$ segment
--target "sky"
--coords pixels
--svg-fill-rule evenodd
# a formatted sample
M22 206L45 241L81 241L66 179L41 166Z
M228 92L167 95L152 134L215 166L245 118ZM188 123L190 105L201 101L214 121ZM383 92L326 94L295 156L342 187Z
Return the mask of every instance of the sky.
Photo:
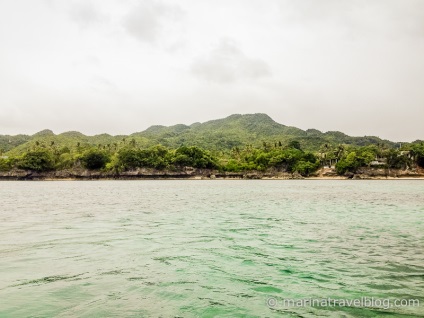
M216 0L212 1L180 0L0 0L0 134L32 134L43 129L50 129L57 133L76 130L90 135L102 133L125 134L141 131L152 125L190 124L224 117L237 113L266 113L279 123L304 129L313 128L323 131L337 130L355 136L375 135L395 141L411 141L424 138L424 0Z

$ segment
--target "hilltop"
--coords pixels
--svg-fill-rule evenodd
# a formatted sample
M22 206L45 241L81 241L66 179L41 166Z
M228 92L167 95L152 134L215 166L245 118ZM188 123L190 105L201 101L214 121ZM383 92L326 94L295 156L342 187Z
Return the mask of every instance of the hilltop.
M278 123L266 114L259 113L255 114L236 114L220 119L213 120L202 123L194 123L190 125L179 124L172 126L152 126L145 130L128 135L113 136L108 134L101 134L93 136L88 136L76 131L65 132L60 134L55 134L50 130L44 130L32 135L0 135L0 150L2 154L19 155L40 144L44 144L49 146L74 148L78 146L98 146L111 149L116 148L120 145L131 142L136 143L139 148L148 147L158 144L171 148L177 148L181 146L197 146L212 151L228 151L235 147L243 147L247 145L260 146L265 142L270 144L279 143L286 144L292 141L298 141L303 149L317 152L324 144L335 146L340 144L357 146L380 145L389 148L395 147L398 143L373 136L353 137L337 131L322 132L315 129L304 130Z

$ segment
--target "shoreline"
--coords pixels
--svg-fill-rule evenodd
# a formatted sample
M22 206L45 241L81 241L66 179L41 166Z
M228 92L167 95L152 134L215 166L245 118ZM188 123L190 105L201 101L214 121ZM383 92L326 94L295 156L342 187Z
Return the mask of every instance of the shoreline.
M310 176L305 177L298 174L279 171L269 171L265 172L253 171L240 173L195 169L188 168L180 171L162 171L151 169L140 169L118 173L83 170L69 170L45 172L40 172L17 170L6 172L0 172L0 181L84 181L117 180L129 181L130 180L424 180L424 175L423 171L406 171L402 170L390 171L359 171L355 174L351 173L347 175L337 175L333 169L322 169Z
M72 178L18 178L6 178L0 177L0 182L27 181L31 182L32 181L143 181L143 180L147 181L160 180L164 181L169 180L200 181L229 180L238 181L238 180L251 181L255 180L258 181L297 181L301 180L306 181L332 181L336 180L341 181L345 180L356 181L396 181L403 180L407 181L416 180L424 180L424 177L408 177L386 178L361 178L355 179L343 177L339 178L322 177L322 178L317 177L293 178L264 178L256 179L234 178L214 178L216 179L191 177L183 178L147 178L143 177L137 178Z

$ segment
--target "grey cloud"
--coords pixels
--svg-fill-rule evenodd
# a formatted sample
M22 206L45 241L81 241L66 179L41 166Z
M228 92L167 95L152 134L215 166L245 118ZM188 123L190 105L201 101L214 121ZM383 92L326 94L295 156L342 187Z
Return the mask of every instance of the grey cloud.
M110 94L117 93L118 91L118 86L114 82L110 80L105 77L99 76L94 76L91 81L91 89L101 92L107 92Z
M97 67L101 66L101 62L97 56L91 55L89 55L82 58L77 59L71 62L71 65L75 67L81 67L85 68L90 67Z
M325 27L338 32L343 31L350 36L379 36L384 35L390 37L396 37L397 34L424 35L424 1L418 0L408 0L404 1L392 0L376 0L372 1L364 0L323 0L319 1L311 0L280 0L279 4L284 23L308 28Z
M201 58L194 62L191 68L191 72L198 77L211 82L224 83L228 83L243 79L257 79L271 75L270 69L267 63L260 59L251 58L247 56L238 48L234 42L228 39L222 39L217 47L211 51L209 55Z
M177 5L172 5L152 0L148 0L142 2L129 13L127 15L124 19L123 24L127 32L142 42L155 43L159 38L165 34L169 25L180 21L184 14L183 10Z
M85 28L93 24L103 21L105 18L105 16L95 8L91 2L86 1L84 2L79 2L72 5L69 10L69 14L72 20L77 23L80 27Z
M349 0L323 0L319 1L313 0L304 0L300 1L296 0L280 0L279 3L282 13L288 18L296 19L301 18L308 18L314 20L327 20L328 18L333 16L338 17L342 17L349 13L356 6L354 2Z
M0 53L0 134L33 133L48 127L54 131L79 130L85 133L129 133L142 130L152 124L188 123L227 116L232 113L266 112L279 122L305 129L338 130L354 135L372 134L395 140L424 139L424 95L424 0L242 0L224 1L168 0L64 0L0 1L0 31ZM95 117L83 114L96 113Z

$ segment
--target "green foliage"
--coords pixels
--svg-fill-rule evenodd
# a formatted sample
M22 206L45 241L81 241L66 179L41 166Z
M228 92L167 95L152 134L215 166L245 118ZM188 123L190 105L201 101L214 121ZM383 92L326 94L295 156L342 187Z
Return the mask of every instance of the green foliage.
M48 171L54 169L54 158L52 154L49 150L45 149L39 149L25 153L21 159L17 163L18 168L27 170L42 171Z
M148 167L158 169L163 169L169 167L172 160L172 156L169 152L169 150L161 145L156 145L144 150L140 150L140 166L144 167Z
M18 146L27 143L31 138L31 136L25 135L18 135L14 136L6 135L0 135L0 156Z
M66 153L66 152L59 155L57 165L56 163L56 168L60 170L63 169L68 169L72 168L75 162L75 158L69 153Z
M13 158L0 158L0 171L10 171L13 167L15 163L15 159Z
M420 143L416 143L411 146L412 152L416 158L416 161L419 166L423 168L424 168L424 143L422 142Z
M101 169L105 167L106 165L110 160L110 155L104 151L102 150L94 149L90 149L83 153L83 154L80 158L80 159L82 163L85 168L94 170L97 169Z
M387 160L387 167L389 168L400 169L404 169L410 165L409 161L407 157L405 156L400 155L399 151L394 149L390 149L390 150L386 152L385 156Z
M275 168L282 171L294 172L296 171L306 176L315 171L319 168L319 163L318 159L314 154L300 150L294 147L279 149L279 147L269 150L267 146L262 149L253 149L249 148L233 153L233 158L230 159L224 167L226 171L231 171L236 172L250 170L258 170L263 171L270 168Z
M210 151L228 151L235 147L242 148L250 144L257 148L264 146L264 141L267 151L286 146L300 150L300 144L303 150L312 151L318 151L320 146L324 144L335 146L340 144L359 145L363 146L383 143L389 147L396 146L391 142L382 140L376 137L351 137L339 132L330 132L324 133L313 129L306 131L293 127L286 126L278 123L265 114L253 114L241 115L237 114L222 119L214 120L203 123L196 123L189 126L185 125L177 125L168 127L162 126L153 126L144 131L127 136L113 136L106 134L102 134L94 136L86 136L78 132L71 131L56 135L50 131L46 130L31 136L22 135L14 136L0 136L0 147L6 155L17 156L39 147L62 153L64 147L68 148L71 153L81 153L93 147L110 153L114 153L125 147L139 148L143 149L160 144L170 149L175 149L183 145L188 147L195 146Z
M315 163L308 161L301 160L295 164L295 171L299 172L302 176L308 176L312 173L316 171L319 167L319 161L316 161Z
M216 159L208 152L198 147L194 146L190 147L182 146L176 150L174 160L173 158L173 163L177 166L181 167L186 166L197 168L204 168L211 169L218 168L218 164Z
M58 149L58 154L70 154L71 152L70 148L66 146L63 146L59 151Z
M118 165L122 166L125 170L136 168L141 166L141 159L139 154L140 150L126 148L125 149L121 149L117 154L117 161L114 166Z
M151 147L147 149L124 148L119 151L117 155L117 164L126 170L142 167L161 169L168 168L172 160L172 156L168 149L160 145L156 145Z
M372 148L363 147L358 149L355 151L350 152L341 159L336 165L336 170L338 174L342 175L348 172L355 172L360 167L365 167L369 165L375 158L376 154L374 152Z
M183 146L179 148L174 152L161 145L156 145L146 149L124 148L117 152L117 161L115 165L127 170L143 167L158 169L172 168L172 166L183 167L188 166L196 168L205 168L212 169L218 167L217 159L208 152L198 147L187 147Z
M306 131L277 123L265 114L237 115L193 125L153 126L142 132L126 136L113 136L106 134L86 136L78 132L68 132L56 135L52 131L44 130L34 135L0 136L0 154L12 159L0 158L0 170L5 171L18 168L42 171L54 169L70 169L81 165L90 169L106 169L116 171L129 170L139 168L168 169L179 169L186 167L217 169L236 172L255 170L265 171L269 169L299 173L306 176L319 169L318 156L324 166L338 161L336 168L338 173L354 172L360 167L367 167L374 160L384 158L378 166L399 169L412 168L416 165L424 167L424 145L422 141L402 145L402 151L411 151L406 154L395 148L400 145L373 136L351 137L339 132L322 132L312 129Z
M342 175L348 172L356 172L358 168L370 166L370 163L378 158L385 160L377 166L380 168L401 169L413 168L415 164L419 166L424 166L424 146L420 144L411 144L413 145L408 145L402 149L388 149L379 145L367 145L369 146L351 148L350 151L345 152L345 153L336 165L336 169L337 173Z
M301 150L301 146L299 141L295 140L293 140L289 142L288 145L289 148L293 148L296 149Z
M346 173L347 172L354 172L359 166L357 160L356 161L357 156L355 152L351 152L344 158L337 162L336 166L336 170L338 174L342 175Z
M127 145L120 147L115 147L116 151L112 149L114 145L99 146L95 148L84 145L72 150L65 146L57 149L52 142L50 148L39 142L36 148L17 158L9 157L0 158L0 171L8 171L14 168L42 171L57 169L71 169L81 164L86 168L94 170L105 169L117 172L139 168L166 169L180 169L184 167L190 167L204 169L220 169L231 172L252 171L265 171L269 169L273 169L278 171L297 172L304 176L308 176L316 171L327 159L338 160L335 171L342 175L348 172L356 172L359 167L372 167L371 162L378 159L380 163L378 167L383 167L399 169L413 168L415 164L424 165L424 145L420 144L409 145L401 151L397 149L385 149L381 147L372 145L361 147L344 146L340 145L335 147L326 145L322 147L319 157L311 152L305 152L298 148L298 144L290 142L290 147L285 147L276 142L274 144L264 142L261 148L255 148L249 145L244 148L236 146L229 152L216 152L212 154L208 151L196 146L182 146L175 150L171 150L161 145L157 145L142 149L138 148L133 140L125 141ZM321 155L323 150L325 155Z

